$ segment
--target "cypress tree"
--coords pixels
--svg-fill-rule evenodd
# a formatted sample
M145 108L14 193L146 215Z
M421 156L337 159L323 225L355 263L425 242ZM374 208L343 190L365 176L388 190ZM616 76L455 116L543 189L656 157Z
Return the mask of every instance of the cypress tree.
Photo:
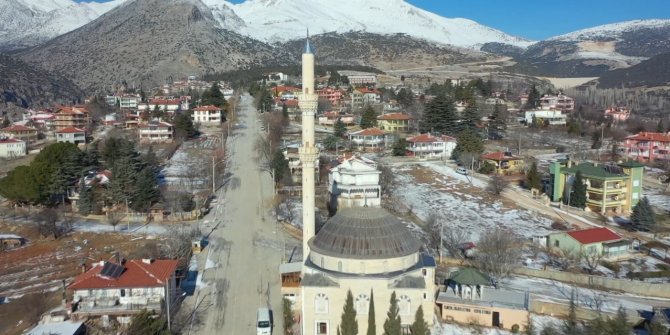
M396 296L396 292L393 290L390 300L390 305L389 310L387 313L387 317L384 323L383 328L384 330L383 335L401 335L401 319L399 315L399 308L397 302Z
M574 288L571 293L569 304L569 313L566 320L564 321L563 328L563 335L580 335L581 333L578 323L576 312L576 300Z
M620 306L615 316L607 319L606 326L606 334L611 335L628 335L631 333L632 329L631 325L628 323L627 318L626 312L622 306Z
M369 128L375 127L377 124L376 115L374 109L370 106L368 106L364 112L363 112L360 123L360 127L364 129Z
M655 226L655 215L647 197L645 195L636 205L633 209L630 219L633 226L634 227L639 230L646 230L651 231Z
M540 190L541 186L541 182L539 173L537 167L537 163L533 162L526 176L526 186L530 189L536 189Z
M89 215L93 210L93 194L92 190L86 187L83 177L80 181L79 193L80 197L78 207L79 213L82 215Z
M358 326L356 318L356 312L354 308L353 297L351 290L348 290L346 301L344 306L343 311L341 318L341 322L340 326L338 330L341 335L358 335Z
M577 171L573 182L572 189L572 193L570 196L570 205L574 207L580 208L584 208L586 205L586 186L583 181L581 171Z
M345 135L347 130L346 126L341 119L342 118L338 118L334 125L334 135L341 138Z
M422 305L420 305L416 312L415 317L414 323L410 327L412 335L430 335L430 330L428 326L428 325L424 319L424 315L422 307Z
M367 335L375 335L377 334L376 329L375 312L374 299L373 290L371 289L369 308L368 315L368 324Z

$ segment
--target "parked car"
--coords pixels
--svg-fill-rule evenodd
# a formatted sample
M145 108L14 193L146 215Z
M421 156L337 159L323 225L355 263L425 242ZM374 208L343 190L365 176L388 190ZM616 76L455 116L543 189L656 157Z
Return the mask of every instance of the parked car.
M467 171L464 167L460 166L458 166L456 170L457 173L465 175L469 174L467 172Z

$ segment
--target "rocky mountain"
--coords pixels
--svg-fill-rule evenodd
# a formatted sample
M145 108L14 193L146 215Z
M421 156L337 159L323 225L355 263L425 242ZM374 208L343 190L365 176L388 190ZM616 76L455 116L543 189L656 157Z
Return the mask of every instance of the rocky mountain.
M114 0L102 3L92 2L76 2L72 0L0 0L0 50L14 50L33 46L44 42L75 29L91 21L125 1L126 0Z
M40 65L51 71L66 75L88 91L102 88L115 82L123 81L146 87L161 83L168 79L248 67L263 64L284 64L292 61L284 54L267 44L219 27L209 8L199 0L133 0L124 3L95 20L78 29L18 54L23 60Z
M540 75L555 76L597 76L609 70L629 67L661 53L670 52L670 20L637 20L600 26L582 30L559 36L538 42L530 46L518 57L521 67L525 67L529 71L537 71Z
M13 105L24 108L32 106L46 105L50 102L58 101L67 102L84 96L82 90L70 80L61 76L51 74L45 70L25 63L15 58L6 55L0 54L0 92L0 101L4 107L9 105Z
M464 18L445 18L412 5L403 0L342 0L338 1L324 0L247 0L240 4L233 5L223 0L204 0L214 11L222 26L231 29L237 29L242 34L266 41L285 41L304 37L307 26L313 34L359 32L387 35L401 33L412 37L442 44L478 49L483 43L496 42L524 47L530 45L531 41L505 33Z
M603 74L598 80L598 87L602 88L641 87L645 86L649 87L658 86L670 86L670 53L664 53L653 57L640 63L628 68L609 71Z
M410 67L433 66L452 64L457 62L481 60L486 59L483 54L467 49L433 43L425 40L414 38L404 34L384 35L360 32L349 32L345 33L326 33L310 37L319 64L342 65L365 65L384 70L391 70ZM291 54L291 59L299 59L300 55L304 49L304 39L277 44L279 48Z

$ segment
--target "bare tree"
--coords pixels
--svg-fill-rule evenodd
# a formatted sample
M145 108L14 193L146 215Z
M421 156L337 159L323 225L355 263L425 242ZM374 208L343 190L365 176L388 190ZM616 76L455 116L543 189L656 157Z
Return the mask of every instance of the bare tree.
M554 248L548 248L547 254L553 264L558 267L562 270L566 270L575 267L580 261L581 257L580 252L574 249Z
M502 176L498 174L494 174L490 179L489 182L487 186L487 190L492 193L499 196L504 190L508 188L510 183Z
M53 236L54 239L58 239L61 235L60 228L57 223L59 218L59 214L58 211L52 208L46 208L41 211L35 215L35 224L39 234L43 237Z
M120 213L113 211L115 212L107 212L107 217L106 219L108 224L110 224L113 228L114 231L116 231L116 226L120 223L122 219L122 215Z
M593 272L598 266L603 258L603 254L600 252L596 250L590 250L592 251L581 252L581 258L587 267L589 272L590 273L594 273Z
M192 251L191 246L191 242L193 238L198 238L202 237L202 233L198 229L190 227L189 225L182 224L180 225L174 225L166 226L167 234L167 239L160 245L161 256L170 259L176 259L185 264L190 256Z
M430 213L425 222L426 228L428 232L429 242L430 248L436 251L439 255L440 263L442 260L442 248L442 238L441 223L440 221L444 218L440 218L436 213Z
M518 267L522 251L523 242L521 238L512 231L498 227L485 232L480 238L477 245L477 250L473 262L476 267L482 271L499 280L508 277L514 268Z
M443 242L444 246L451 257L459 260L462 264L465 260L467 256L462 247L463 243L469 242L470 236L467 231L458 227L448 227L443 233Z
M378 164L378 168L380 171L379 181L381 189L381 195L382 199L386 198L387 199L393 197L392 190L394 186L395 182L395 175L392 170L390 166L382 164Z

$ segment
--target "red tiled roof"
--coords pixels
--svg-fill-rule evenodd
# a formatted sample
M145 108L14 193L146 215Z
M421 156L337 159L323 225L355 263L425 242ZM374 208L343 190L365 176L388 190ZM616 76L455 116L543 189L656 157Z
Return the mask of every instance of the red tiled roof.
M299 101L294 99L292 100L287 100L282 102L282 104L284 104L288 107L298 107L299 103Z
M626 137L626 140L649 141L668 142L670 142L670 134L666 133L646 132L640 132L640 133Z
M181 101L178 99L150 99L148 104L163 105L180 105Z
M208 105L206 106L201 106L194 109L194 111L221 111L221 108L212 105Z
M124 271L117 279L112 279L98 276L103 267L99 263L95 266L86 272L77 276L67 288L76 290L85 289L124 288L155 287L163 287L167 281L175 272L178 262L177 260L154 260L149 264L145 263L141 260L130 260L125 262L124 267Z
M58 133L84 133L85 131L86 130L70 126L72 127L68 127L55 131Z
M429 134L421 134L407 139L408 142L415 143L431 143L441 141L456 141L456 139L448 136L436 137Z
M481 159L486 159L490 160L499 161L518 160L523 158L520 157L512 156L506 156L504 152L491 152L493 153L489 153L481 155Z
M75 109L71 107L61 107L54 113L57 114L84 114L84 112L78 109Z
M390 114L385 114L378 117L376 118L379 120L409 120L412 118L411 117L402 113L388 113Z
M172 124L165 122L159 122L155 123L144 123L139 126L141 128L148 128L152 126L155 127L160 127L165 128L172 127Z
M375 89L371 90L367 88L358 88L356 90L364 94L370 93L377 94L381 94L381 92Z
M31 131L37 131L36 129L29 127L21 125L15 125L17 124L1 129L0 131L7 132L12 132Z
M0 138L0 144L13 143L19 143L23 142L23 141L12 138Z
M357 132L352 133L352 135L365 136L374 136L383 135L386 133L385 132L377 128L368 128Z
M582 244L589 244L601 242L605 242L617 240L620 240L622 237L618 234L605 227L599 227L593 228L567 232L567 234Z
M274 88L273 87L273 91L278 93L288 91L301 91L301 89L297 87L291 86L278 86Z

